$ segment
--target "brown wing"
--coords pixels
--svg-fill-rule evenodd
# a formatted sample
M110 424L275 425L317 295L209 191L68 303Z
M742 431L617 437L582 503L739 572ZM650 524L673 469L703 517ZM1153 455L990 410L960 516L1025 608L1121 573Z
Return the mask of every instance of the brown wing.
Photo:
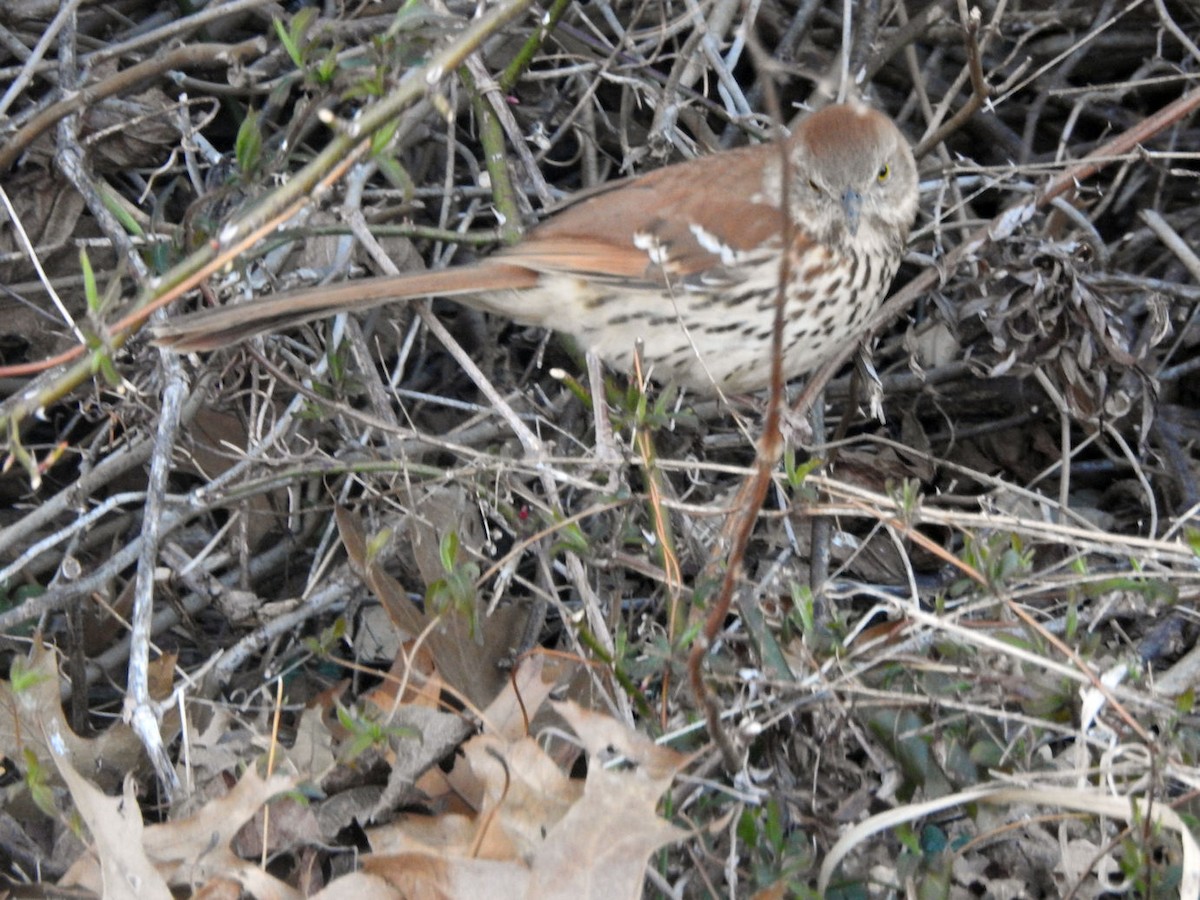
M486 294L535 287L540 273L588 276L592 280L621 282L624 286L654 288L665 285L702 284L711 288L734 278L735 259L723 258L721 250L746 251L781 233L781 212L762 197L762 172L779 148L765 144L690 161L599 189L551 216L518 244L472 266L386 278L374 278L290 292L250 303L192 314L154 329L156 342L183 351L213 349L253 336L326 316L338 310L362 310L406 297L484 294L476 306L532 323L547 324L544 315L486 300ZM721 183L721 194L731 198L714 222L709 184Z
M656 286L713 276L732 261L721 256L719 246L737 252L757 247L782 231L782 213L762 196L764 163L779 150L773 145L763 145L703 158L661 169L590 196L562 210L529 232L522 242L493 256L496 260L542 272L566 273L575 272ZM717 220L713 220L711 184L720 182L722 196L730 197ZM704 222L703 233L696 230Z

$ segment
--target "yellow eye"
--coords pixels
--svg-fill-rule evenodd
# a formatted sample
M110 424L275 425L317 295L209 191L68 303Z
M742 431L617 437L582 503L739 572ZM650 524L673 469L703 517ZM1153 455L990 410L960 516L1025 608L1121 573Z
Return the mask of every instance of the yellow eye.
M881 167L877 173L877 181L881 183L886 182L890 176L890 165L885 163Z

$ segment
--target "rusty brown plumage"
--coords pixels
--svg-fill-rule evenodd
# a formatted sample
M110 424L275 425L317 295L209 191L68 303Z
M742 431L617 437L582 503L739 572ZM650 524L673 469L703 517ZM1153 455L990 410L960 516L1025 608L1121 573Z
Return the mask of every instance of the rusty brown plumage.
M346 310L361 310L409 297L448 296L479 309L568 334L617 369L628 369L638 340L654 375L701 390L751 391L767 385L771 334L782 252L790 253L783 347L783 372L789 378L809 371L853 336L890 287L918 207L916 166L908 143L888 117L860 105L835 105L809 115L783 143L789 161L785 170L777 143L752 146L673 165L592 193L548 218L516 244L472 265L289 292L250 303L186 315L154 331L157 342L181 351L216 349L240 340ZM792 219L791 246L784 248L785 215Z

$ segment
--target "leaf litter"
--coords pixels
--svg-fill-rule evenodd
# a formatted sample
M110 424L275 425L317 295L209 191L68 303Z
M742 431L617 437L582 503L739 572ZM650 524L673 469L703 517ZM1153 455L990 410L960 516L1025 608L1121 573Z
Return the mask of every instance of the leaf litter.
M12 205L0 228L0 366L33 364L86 345L89 364L0 377L0 604L8 677L0 686L0 851L7 880L103 895L356 896L839 896L1195 896L1197 632L1197 211L1194 11L1187 4L1059 2L1052 4L756 4L561 6L505 23L470 82L451 56L474 9L380 4L325 15L302 5L272 24L239 2L158 21L147 4L88 5L55 21L58 4L0 4L6 86L0 102L0 183ZM225 302L379 269L381 255L406 268L473 256L561 193L768 132L766 84L742 54L748 17L781 67L784 114L852 74L913 139L970 110L926 148L922 217L871 358L828 384L824 442L796 429L739 568L736 602L708 649L704 672L740 760L725 772L686 688L684 665L727 515L752 458L758 410L714 405L619 372L607 391L609 436L598 433L578 360L542 335L438 305L438 316L495 390L486 395L412 308L350 325L321 325L200 360L170 361L117 324L149 282L192 254L230 252L188 286L186 304ZM229 244L298 185L323 149L412 85L405 75L427 61L452 83L425 79L417 112L396 108L363 166L306 191L300 213L253 247ZM121 716L133 699L131 671L145 682L176 793ZM162 437L168 383L191 384L175 433ZM146 467L169 462L168 502L155 506ZM850 9L848 66L840 55L843 9ZM489 107L508 136L489 144Z

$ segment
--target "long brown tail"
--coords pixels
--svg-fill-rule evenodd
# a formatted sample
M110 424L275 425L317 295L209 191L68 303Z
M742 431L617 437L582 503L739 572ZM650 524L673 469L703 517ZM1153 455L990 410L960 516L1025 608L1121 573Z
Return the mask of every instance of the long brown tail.
M180 352L209 351L242 341L257 335L273 332L344 311L362 311L395 301L430 296L451 296L489 291L533 287L539 276L530 269L486 260L477 264L439 271L414 273L391 277L376 277L283 293L247 303L200 311L182 316L169 323L153 328L154 343Z

